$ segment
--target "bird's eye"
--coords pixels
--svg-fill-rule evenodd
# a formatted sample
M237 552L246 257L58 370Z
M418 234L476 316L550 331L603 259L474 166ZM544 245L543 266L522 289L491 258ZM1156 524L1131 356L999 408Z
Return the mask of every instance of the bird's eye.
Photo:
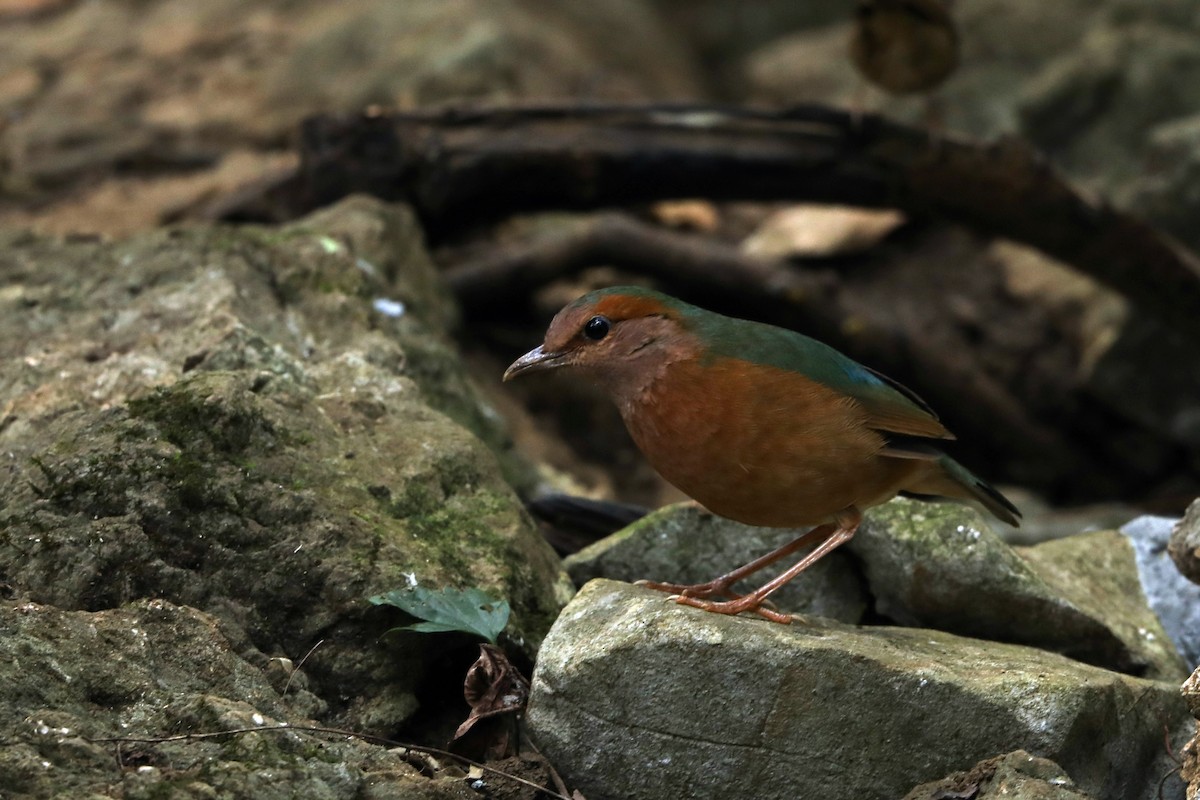
M610 332L611 324L609 320L603 316L594 316L585 323L582 330L585 337L594 341L598 341L604 338Z

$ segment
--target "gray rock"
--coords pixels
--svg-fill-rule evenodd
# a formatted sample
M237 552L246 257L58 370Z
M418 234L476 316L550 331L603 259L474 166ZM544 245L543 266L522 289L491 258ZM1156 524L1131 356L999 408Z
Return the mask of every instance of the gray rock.
M399 621L399 612L369 605L366 597L409 584L475 586L512 603L510 633L531 656L571 589L556 557L534 529L485 439L501 447L503 432L472 390L444 330L453 317L410 211L358 198L281 230L233 229L165 231L113 244L10 236L0 256L0 543L0 579L17 597L70 610L107 610L141 598L159 598L211 612L240 652L298 660L322 641L305 663L311 692L328 706L321 718L367 730L392 731L419 708L415 688L434 655L419 639L400 649L379 636ZM399 318L371 308L378 297L404 302Z
M1180 573L1188 577L1192 582L1200 584L1200 499L1190 504L1182 519L1174 527L1170 533L1169 544L1169 552Z
M599 579L586 585L567 607L543 643L534 677L528 722L541 749L590 800L611 798L844 797L896 799L913 787L1000 752L1024 749L1054 760L1072 776L1081 790L1103 800L1153 797L1157 780L1169 767L1162 746L1164 724L1178 738L1188 717L1175 684L1150 681L1104 670L1037 649L966 639L937 631L884 628L855 628L814 617L788 627L750 618L730 618L663 602L659 594Z
M641 579L675 583L704 583L775 549L802 534L804 530L764 528L745 525L715 515L692 503L682 503L658 510L643 519L565 559L564 566L577 586L599 577L632 582ZM867 598L858 572L846 554L835 552L770 596L773 603L783 611L817 615L852 623L860 621L867 606ZM768 581L797 559L791 557L737 585L737 591L745 592Z
M973 800L989 800L994 797L1009 800L1088 800L1088 796L1078 790L1073 782L1063 769L1050 760L1033 756L1020 750L980 762L967 772L960 772L941 780L918 786L906 795L903 800L950 800L965 798Z
M955 503L933 503L899 498L869 511L860 530L847 546L861 560L879 613L903 624L933 628L974 637L1028 644L1053 650L1087 662L1144 676L1180 680L1187 671L1140 592L1133 550L1125 538L1111 532L1092 533L1045 543L1031 548L1012 548L1002 542L976 510Z
M1162 517L1144 516L1127 523L1121 530L1133 545L1141 589L1177 651L1191 668L1200 664L1200 587L1186 578L1168 555L1168 543L1172 541L1173 531L1184 529L1189 523L1187 516L1181 521Z
M292 730L218 735L247 728L313 724L304 718L317 699L293 681L285 694L274 689L262 668L239 657L211 616L160 600L145 600L117 609L94 612L59 610L35 603L0 603L0 706L5 746L0 749L0 783L7 798L61 797L194 798L254 796L260 798L322 797L337 800L398 797L443 800L472 796L460 781L426 779L399 753L349 737L329 737ZM186 733L217 735L147 741ZM113 737L132 737L130 742L101 741Z

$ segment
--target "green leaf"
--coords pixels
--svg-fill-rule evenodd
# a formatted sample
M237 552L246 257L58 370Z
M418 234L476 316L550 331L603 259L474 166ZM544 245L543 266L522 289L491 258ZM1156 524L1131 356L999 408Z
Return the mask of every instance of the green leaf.
M417 586L410 589L396 590L369 598L372 604L394 606L423 621L395 629L429 633L444 632L463 632L476 635L494 644L507 623L510 615L510 607L505 600L495 600L476 588L462 590L447 588L437 591Z

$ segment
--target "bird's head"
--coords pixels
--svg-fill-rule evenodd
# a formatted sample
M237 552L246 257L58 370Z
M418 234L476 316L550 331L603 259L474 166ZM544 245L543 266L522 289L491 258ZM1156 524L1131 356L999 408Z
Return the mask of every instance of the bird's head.
M517 359L504 373L504 381L531 372L568 367L580 370L599 380L615 383L614 390L628 380L651 375L660 367L689 348L683 317L684 304L660 293L633 287L616 287L588 293L563 308L550 323L543 344Z

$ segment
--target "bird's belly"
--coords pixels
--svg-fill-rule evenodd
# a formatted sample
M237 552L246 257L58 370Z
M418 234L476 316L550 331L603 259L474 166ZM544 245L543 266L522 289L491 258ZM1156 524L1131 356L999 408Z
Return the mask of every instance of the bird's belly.
M904 481L894 468L899 462L874 455L871 448L826 445L810 440L803 454L783 447L766 457L753 446L741 447L729 436L693 440L688 443L689 460L647 451L647 457L664 478L717 514L749 524L774 527L795 527L817 524L830 519L836 513L851 506L866 507L894 495L894 488ZM749 451L758 453L758 458L736 457ZM722 440L726 446L712 446Z
M623 410L627 428L649 461L665 479L715 513L749 524L776 527L796 527L821 523L849 506L866 507L890 498L903 483L912 464L879 455L883 437L864 425L861 410L838 394L816 383L764 386L747 383L740 391L722 383L712 387L711 375L705 385L712 390L683 403L677 393L689 386L660 386L658 392L647 394L637 406ZM734 386L743 387L733 376L725 376Z

